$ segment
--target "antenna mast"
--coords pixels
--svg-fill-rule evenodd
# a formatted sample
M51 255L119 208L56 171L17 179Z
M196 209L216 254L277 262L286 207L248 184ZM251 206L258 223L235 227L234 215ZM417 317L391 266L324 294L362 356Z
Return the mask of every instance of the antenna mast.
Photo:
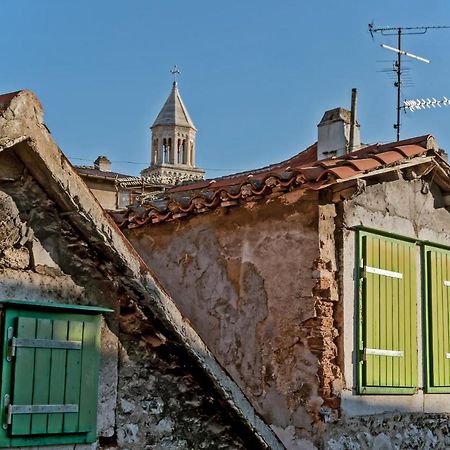
M421 34L425 34L430 29L439 29L450 28L450 26L433 26L411 27L381 27L375 28L373 23L368 25L369 31L373 39L373 33L380 33L381 35L388 36L397 35L397 49L384 45L381 47L397 52L397 59L394 64L394 68L396 73L396 80L394 85L396 88L397 94L396 122L394 125L394 129L396 129L396 138L398 142L400 139L400 129L401 125L400 116L400 111L404 108L401 104L401 89L402 81L401 77L402 73L401 67L402 59L402 55L409 56L424 62L430 62L424 58L418 57L402 50L401 46L402 40L402 35Z

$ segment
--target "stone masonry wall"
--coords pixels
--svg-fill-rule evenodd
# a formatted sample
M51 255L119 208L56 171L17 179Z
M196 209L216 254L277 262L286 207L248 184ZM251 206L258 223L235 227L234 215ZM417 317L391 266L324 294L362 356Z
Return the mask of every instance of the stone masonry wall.
M99 379L98 442L88 446L70 445L53 447L59 450L114 449L175 449L228 448L232 449L259 448L259 444L241 426L239 421L227 413L228 409L220 400L209 380L191 360L177 339L167 335L163 326L156 321L150 310L142 311L138 305L139 298L134 298L125 273L116 272L111 262L76 232L64 213L50 200L42 189L12 155L0 154L0 167L8 167L8 176L4 177L0 169L0 298L12 298L110 306L116 310L116 314L108 314L102 331L101 366Z
M450 415L436 414L408 414L392 413L373 416L365 416L346 420L345 425L330 425L327 429L324 440L324 450L426 450L437 449L444 450L450 448Z

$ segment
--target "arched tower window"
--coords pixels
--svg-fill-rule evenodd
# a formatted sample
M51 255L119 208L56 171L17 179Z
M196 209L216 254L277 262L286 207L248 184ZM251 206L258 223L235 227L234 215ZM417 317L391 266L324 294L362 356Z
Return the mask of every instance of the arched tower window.
M163 163L169 162L168 161L168 156L169 150L168 143L166 138L164 138L163 141Z
M153 142L153 164L157 164L158 162L158 139L154 139Z
M171 155L172 143L172 139L170 138L168 138L167 151L167 157L166 161L167 163L171 163Z
M187 164L187 152L186 139L183 139L182 144L182 162L183 164Z
M191 140L190 145L190 147L189 162L191 166L193 166L195 165L194 158L194 144Z
M182 146L181 139L178 139L177 148L177 156L176 160L177 164L181 164L182 162Z

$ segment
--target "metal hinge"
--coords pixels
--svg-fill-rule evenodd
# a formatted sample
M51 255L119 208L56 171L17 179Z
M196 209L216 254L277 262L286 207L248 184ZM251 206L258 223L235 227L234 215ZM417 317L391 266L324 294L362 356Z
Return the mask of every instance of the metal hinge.
M17 338L13 336L13 328L9 327L7 332L8 340L8 344L7 361L11 361L16 353L16 348L39 348L54 349L77 350L81 350L82 346L82 341L80 341L50 340L52 339L41 339Z
M15 355L15 347L16 349L15 342L14 331L13 327L8 327L7 332L8 346L6 359L10 362Z
M371 348L364 348L362 354L363 352L363 361L367 360L367 356L370 355L380 356L397 357L404 357L404 353L403 351L395 350L379 349Z
M75 404L58 404L36 405L14 405L10 403L10 397L7 393L4 398L5 412L3 426L5 430L12 422L12 416L19 414L41 414L64 413L79 413L79 405Z

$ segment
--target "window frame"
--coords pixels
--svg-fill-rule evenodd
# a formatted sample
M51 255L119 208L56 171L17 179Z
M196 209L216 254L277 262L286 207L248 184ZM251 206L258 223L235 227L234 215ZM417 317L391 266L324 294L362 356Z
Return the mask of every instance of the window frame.
M1 388L0 407L2 423L0 427L0 448L5 448L29 446L77 444L87 444L97 441L97 416L98 404L97 400L100 348L100 314L113 311L107 308L89 307L78 305L66 305L49 303L14 300L6 300L0 300L1 312L1 332L3 337L1 367L1 377L0 384ZM88 419L89 431L34 434L12 434L12 427L6 425L5 414L6 409L5 400L5 395L12 396L14 384L17 380L14 373L15 362L7 361L10 343L7 337L7 331L9 327L15 327L19 317L29 317L38 319L59 320L67 320L93 324L95 328L93 346L90 350L92 361L91 377L88 382L91 383L90 387L95 393L95 398L90 399L92 403ZM80 373L80 390L83 383L83 373ZM76 418L80 422L80 415Z
M433 386L432 365L432 332L433 332L431 320L431 305L432 299L430 291L431 287L429 282L430 270L427 257L427 251L433 251L439 253L444 253L450 255L450 248L433 243L427 242L423 242L421 247L422 281L422 297L424 301L423 308L423 333L424 353L423 357L424 361L424 390L428 393L450 393L450 374L449 377L449 386ZM450 319L448 325L450 329Z
M408 238L361 227L356 227L355 275L356 280L355 285L355 342L354 347L356 351L355 359L357 367L356 372L357 377L356 388L357 394L362 395L385 395L394 394L398 395L405 394L410 395L415 394L418 390L418 378L420 362L418 352L418 341L421 337L416 334L416 343L414 351L417 353L416 364L415 385L410 387L396 386L368 386L364 384L364 366L365 362L364 357L364 304L366 285L364 276L363 251L363 240L365 236L374 237L397 243L404 243L410 245L418 244L416 240ZM418 330L420 330L419 324L417 320L417 311L419 306L417 302L418 293L416 289L416 319L415 324ZM416 275L420 268L416 263Z

